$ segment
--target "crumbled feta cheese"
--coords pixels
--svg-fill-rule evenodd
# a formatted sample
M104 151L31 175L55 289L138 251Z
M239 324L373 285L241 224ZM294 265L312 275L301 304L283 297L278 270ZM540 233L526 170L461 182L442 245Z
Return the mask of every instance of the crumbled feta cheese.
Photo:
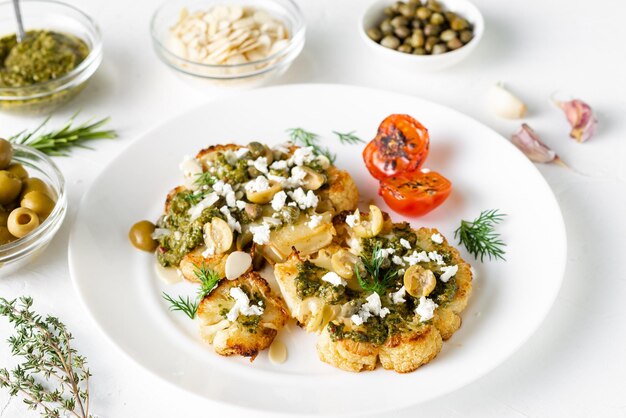
M293 154L290 158L290 162L297 166L301 166L304 164L309 163L315 159L315 155L314 155L312 147L302 147L295 150Z
M388 314L390 313L390 310L386 307L384 307L380 310L379 315L382 319L383 318Z
M410 242L407 240L403 238L401 238L400 241L399 241L402 246L407 249L411 249L412 248Z
M395 249L391 248L382 249L382 247L379 251L379 256L383 258L387 258L390 255L394 253L395 253Z
M363 324L364 321L359 314L355 314L351 316L351 320L354 324L358 326Z
M346 286L347 282L342 278L334 272L329 272L320 278L323 280L333 285L334 286Z
M417 251L413 251L411 255L403 257L404 260L411 266L415 265L420 262L429 262L430 260L426 252L424 251L423 251L419 253Z
M271 169L276 170L284 170L288 168L288 165L286 160L277 160L279 161L274 161L270 166Z
M303 179L305 178L307 174L305 170L300 166L296 166L291 169L291 175L289 179L289 184L290 184L292 188L294 188L302 184Z
M451 277L452 278L456 274L458 270L458 265L453 265L455 266L445 266L441 267L441 271L443 272L439 278L442 282L447 283Z
M366 298L366 303L362 304L357 314L352 315L351 319L355 325L360 325L365 322L367 322L370 317L374 315L383 318L390 313L389 308L383 308L381 300L379 295L375 292Z
M176 241L180 241L182 237L182 233L179 231L175 231L174 234L174 238Z
M285 206L286 198L287 200L287 195L284 191L280 191L274 195L272 201L271 200L271 205L274 211L279 211Z
M360 221L360 214L358 209L353 213L355 214L347 215L346 218L346 224L347 224L351 227L353 227L357 225Z
M310 216L310 220L307 222L307 226L312 229L313 229L320 225L323 218L321 215L314 214Z
M235 207L236 205L237 200L233 191L229 191L225 196L226 203L228 207Z
M268 179L263 176L257 176L252 180L245 184L245 190L249 192L261 192L269 189L270 185Z
M237 200L235 203L236 207L240 210L243 210L245 207L247 203L246 202L241 200Z
M192 157L187 155L179 165L179 168L185 177L194 177L197 175L202 173L202 166L199 161Z
M392 262L397 265L403 265L403 260L400 256L394 255L392 258Z
M267 174L267 178L273 182L280 184L283 188L289 188L291 183L289 179L285 177L271 174Z
M205 208L209 208L219 200L219 196L215 193L210 193L205 196L202 200L188 210L188 214L190 215L190 220L193 221L200 217Z
M430 260L434 261L439 265L444 265L443 256L441 255L436 251L433 251L428 253L428 256Z
M240 222L235 219L230 212L230 210L227 206L223 206L218 210L226 217L226 221L231 230L234 231L241 232L241 226Z
M317 197L311 189L306 194L302 188L298 188L293 191L287 194L298 204L299 208L303 210L309 208L316 208L319 201Z
M286 205L292 207L297 207L297 203L295 202L291 202Z
M205 258L215 255L215 247L207 247L202 253L202 257Z
M155 228L155 229L151 235L151 238L157 240L160 238L164 237L169 236L172 234L172 230L165 228Z
M248 297L243 290L239 287L232 287L229 292L230 296L235 300L235 303L226 316L227 319L232 322L236 321L240 314L246 316L254 316L263 314L264 310L260 303L256 305L249 306L250 301Z
M223 190L225 185L224 181L220 180L217 180L212 186L213 189L216 194L221 195L223 194Z
M272 148L273 151L276 151L283 154L287 154L290 152L290 148L293 144L289 141L281 144L279 144L277 145Z
M442 235L438 233L433 233L431 237L432 242L433 242L437 244L441 244L443 243L443 239Z
M253 235L253 240L256 244L263 245L269 243L270 234L270 230L269 225L265 224L260 224L262 225L251 226L250 231Z
M404 286L402 286L398 291L390 293L389 297L391 298L392 303L397 304L404 303L405 301L406 290Z
M433 318L435 309L439 306L430 299L423 296L419 299L419 303L414 312L420 316L420 322L424 322L429 320Z
M265 157L258 157L257 159L253 161L249 161L247 165L252 166L259 171L266 174L268 173L268 167L267 158Z
M240 159L249 153L249 149L245 147L242 147L234 151L234 154L237 159Z
M379 294L375 292L366 298L367 303L363 304L360 309L365 309L371 313L375 315L379 315L382 307L382 303Z

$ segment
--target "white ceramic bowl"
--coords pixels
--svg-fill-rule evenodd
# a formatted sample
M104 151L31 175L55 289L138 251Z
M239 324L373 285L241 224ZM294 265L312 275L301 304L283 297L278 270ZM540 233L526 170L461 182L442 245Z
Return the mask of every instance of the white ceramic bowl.
M415 55L399 52L383 46L369 38L365 32L369 29L377 26L384 17L384 8L397 2L395 0L376 0L365 11L359 23L359 32L362 39L374 54L380 59L396 67L411 71L435 71L450 67L460 62L473 52L481 40L484 30L484 20L482 14L475 5L466 0L439 0L445 9L456 13L468 20L474 27L474 36L471 41L459 49L436 55Z

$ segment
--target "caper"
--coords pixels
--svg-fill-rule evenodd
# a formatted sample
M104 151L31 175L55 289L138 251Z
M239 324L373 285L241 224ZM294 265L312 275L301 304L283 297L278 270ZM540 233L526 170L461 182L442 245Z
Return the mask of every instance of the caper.
M367 30L367 34L369 38L376 42L378 42L382 39L383 35L380 29L376 28L371 28Z
M433 11L434 12L441 12L443 9L442 5L437 1L435 0L428 0L427 5L427 7Z
M408 4L404 4L399 7L399 13L403 16L407 18L412 18L414 15L416 10L415 6Z
M461 31L466 29L470 26L469 25L468 21L462 18L457 17L457 18L451 21L450 24L451 28L456 31Z
M429 24L427 24L424 29L424 34L427 36L437 36L439 35L441 31L441 27L437 25Z
M411 46L407 44L402 44L404 45L400 45L397 50L400 52L406 53L410 53L412 52L412 48Z
M411 33L410 29L408 27L404 26L405 27L400 27L396 28L394 32L397 37L401 39L406 39Z
M265 146L262 144L258 142L250 142L247 147L249 151L250 157L255 159L265 154Z
M31 191L24 195L20 203L21 207L25 207L32 210L34 212L41 218L43 219L47 218L54 208L56 203L48 196L40 191Z
M129 232L129 238L133 246L140 250L149 252L153 252L158 246L158 242L152 238L152 234L155 229L155 225L151 222L146 220L142 220L134 224L131 228Z
M416 55L426 55L427 53L425 49L421 47L413 49L413 54Z
M449 29L444 31L440 34L440 39L445 42L447 42L457 38L457 32Z
M399 7L404 3L400 1L399 1L390 6L392 10L394 13L398 13L399 9Z
M431 36L426 39L424 47L427 52L431 52L433 47L439 42L439 39L438 38L434 36Z
M17 239L14 237L9 231L6 225L4 226L0 226L0 245L3 245L11 242Z
M416 11L416 17L417 17L422 20L428 20L432 13L432 11L426 7L419 7Z
M445 18L450 22L456 18L457 18L457 14L453 12L447 11L443 13Z
M290 224L294 223L298 219L300 215L300 211L297 207L293 206L289 206L282 209L281 214L283 221Z
M4 170L8 167L12 160L13 156L13 148L10 142L4 139L0 138L0 170Z
M11 163L6 169L6 171L8 171L14 174L23 181L24 180L29 177L29 175L25 168L24 168L22 164L18 163Z
M417 19L413 19L411 22L411 27L414 29L419 29L423 26L422 25L421 21Z
M420 6L421 4L421 0L409 0L409 4L415 5L416 6Z
M391 25L395 28L406 26L408 25L409 21L405 17L401 16L395 16L391 21Z
M381 41L380 44L385 47L392 49L397 49L400 44L400 43L399 39L394 36L390 35L386 35Z
M430 18L430 23L434 25L440 25L444 23L446 21L445 20L444 16L440 13L433 13Z
M432 53L433 55L440 54L447 52L448 50L445 44L441 43L438 43L432 47Z
M383 12L385 15L386 16L392 17L395 14L393 8L390 6L386 7L385 7Z
M18 196L22 188L22 182L16 175L5 170L0 171L0 204L8 204L15 200Z
M448 49L453 50L457 49L463 46L463 44L460 39L456 38L452 39L453 40L448 41L446 45L447 45Z
M422 47L423 46L425 42L425 38L423 32L420 30L415 30L409 40L409 44L414 48Z
M244 208L244 210L246 214L249 218L251 220L255 220L259 218L262 214L262 207L259 205L252 203L247 203Z
M473 39L473 35L472 31L469 30L465 30L460 33L460 40L465 44L469 42Z
M392 25L390 20L389 19L385 19L380 25L380 29L382 33L384 36L389 35L393 32L394 28Z

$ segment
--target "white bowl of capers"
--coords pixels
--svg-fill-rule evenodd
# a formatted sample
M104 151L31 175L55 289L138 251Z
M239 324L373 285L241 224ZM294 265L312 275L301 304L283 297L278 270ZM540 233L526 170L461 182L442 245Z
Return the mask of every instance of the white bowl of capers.
M478 8L466 0L408 0L404 1L380 0L372 3L366 10L359 24L359 31L366 45L382 59L398 67L413 71L435 71L455 65L464 59L476 48L482 37L484 29L484 19Z

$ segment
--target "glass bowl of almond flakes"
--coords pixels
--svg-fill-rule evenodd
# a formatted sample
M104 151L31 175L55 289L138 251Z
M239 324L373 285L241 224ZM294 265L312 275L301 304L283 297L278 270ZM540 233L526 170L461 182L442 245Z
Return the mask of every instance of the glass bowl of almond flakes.
M305 24L301 11L292 0L228 0L176 0L166 2L157 9L151 21L151 32L154 48L159 58L177 74L188 80L216 87L234 87L249 88L264 84L285 72L302 50L305 40Z

